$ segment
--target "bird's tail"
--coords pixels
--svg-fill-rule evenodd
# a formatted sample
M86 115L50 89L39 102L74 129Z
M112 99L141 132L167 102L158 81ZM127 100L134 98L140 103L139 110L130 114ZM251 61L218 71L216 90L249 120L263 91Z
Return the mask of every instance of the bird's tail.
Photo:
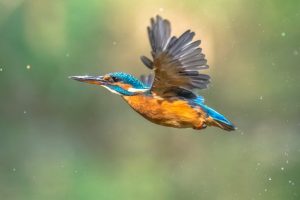
M221 114L216 111L213 109L207 106L205 106L205 109L207 113L210 118L208 120L208 125L215 126L223 129L227 131L231 131L236 130L236 128L233 124L232 122L231 122Z

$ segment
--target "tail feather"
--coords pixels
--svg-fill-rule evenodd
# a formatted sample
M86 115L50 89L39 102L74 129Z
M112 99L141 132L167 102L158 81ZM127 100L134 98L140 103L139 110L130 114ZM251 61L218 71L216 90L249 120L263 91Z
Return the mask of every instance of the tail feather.
M236 130L236 127L235 126L231 124L232 125L229 125L223 122L219 121L215 119L214 118L211 124L211 125L224 129L222 130L231 131Z
M216 111L213 109L205 105L204 108L208 115L212 120L209 121L210 125L214 126L219 127L227 131L231 131L236 130L236 128L233 124L232 122L231 122L221 114Z

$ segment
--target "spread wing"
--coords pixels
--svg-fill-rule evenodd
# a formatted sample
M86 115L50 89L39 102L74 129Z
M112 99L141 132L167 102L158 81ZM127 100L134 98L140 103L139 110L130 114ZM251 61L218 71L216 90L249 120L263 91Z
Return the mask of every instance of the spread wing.
M156 19L151 18L151 24L148 28L148 35L150 43L152 49L151 53L154 60L152 60L144 56L141 57L142 62L149 68L153 70L155 75L152 86L151 91L152 92L160 96L164 96L166 94L178 95L178 91L186 93L189 91L191 94L193 89L205 89L209 83L210 76L208 75L199 73L199 70L208 69L207 61L200 47L200 40L192 41L195 33L188 30L179 37L171 36L171 27L169 21L157 16Z

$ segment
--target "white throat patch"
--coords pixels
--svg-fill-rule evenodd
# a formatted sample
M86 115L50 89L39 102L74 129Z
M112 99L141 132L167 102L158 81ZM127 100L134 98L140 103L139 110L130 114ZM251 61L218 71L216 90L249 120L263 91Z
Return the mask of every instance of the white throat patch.
M150 89L140 89L134 88L130 88L126 91L134 93L142 93L147 91ZM103 85L100 85L103 87L107 89L111 92L115 94L122 95L122 94L112 89L107 86Z
M122 95L120 93L115 91L116 90L113 90L107 86L103 85L100 85L103 87L107 89L111 92L115 94Z
M147 91L150 89L141 89L133 88L129 88L128 90L129 92L138 93L142 93Z

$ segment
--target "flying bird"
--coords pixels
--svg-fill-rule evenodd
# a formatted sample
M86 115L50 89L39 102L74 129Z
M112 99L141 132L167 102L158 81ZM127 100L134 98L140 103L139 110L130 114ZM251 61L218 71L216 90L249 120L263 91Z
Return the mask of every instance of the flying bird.
M130 74L122 72L114 72L101 76L71 76L70 78L78 81L101 86L116 94L120 95L134 110L148 120L154 123L165 126L179 128L191 128L199 130L206 128L208 126L213 126L221 128L227 131L231 131L237 129L231 122L221 114L206 105L203 97L195 93L195 90L206 89L210 81L210 76L199 72L208 68L207 62L200 46L201 40L193 41L195 33L190 30L186 31L178 37L171 35L171 26L169 21L157 15L156 18L151 18L150 24L147 28L148 35L151 47L151 52L152 60L145 56L141 56L142 63L154 73L147 75L142 75L139 79Z

